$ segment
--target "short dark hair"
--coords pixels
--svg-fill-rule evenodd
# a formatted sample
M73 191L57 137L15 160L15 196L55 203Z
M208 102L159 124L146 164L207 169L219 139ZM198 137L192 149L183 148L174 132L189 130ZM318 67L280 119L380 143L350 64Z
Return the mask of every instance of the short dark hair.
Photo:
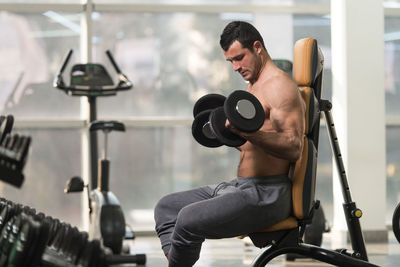
M243 48L246 48L253 52L252 48L255 41L260 41L264 49L266 49L264 43L263 38L255 27L249 23L242 21L233 21L228 24L224 29L220 37L220 45L223 50L227 51L234 41L239 41L242 45Z

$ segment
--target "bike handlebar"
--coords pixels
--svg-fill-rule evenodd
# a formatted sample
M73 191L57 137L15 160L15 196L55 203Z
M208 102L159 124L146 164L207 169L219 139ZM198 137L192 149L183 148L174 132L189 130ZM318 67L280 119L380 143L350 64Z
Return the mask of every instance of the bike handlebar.
M117 84L112 86L108 85L104 86L98 86L94 87L87 85L65 85L64 81L62 76L74 50L70 49L65 59L59 72L53 82L53 86L64 91L68 94L71 94L77 96L106 96L115 95L119 91L130 90L133 86L132 82L123 74L118 66L115 61L110 51L107 49L106 53L111 63L118 74L119 80Z

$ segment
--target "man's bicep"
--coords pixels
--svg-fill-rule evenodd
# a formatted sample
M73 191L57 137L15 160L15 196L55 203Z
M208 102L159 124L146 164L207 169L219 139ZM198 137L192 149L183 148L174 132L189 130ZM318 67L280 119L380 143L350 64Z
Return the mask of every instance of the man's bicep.
M270 120L273 128L278 132L283 132L289 130L293 127L295 123L293 114L291 114L290 110L286 110L281 108L272 108L270 112Z
M277 132L286 132L288 131L296 133L296 135L300 135L303 133L304 123L304 115L300 104L291 103L287 103L278 107L272 108L270 111L270 118L272 126Z
M274 99L273 100L270 111L270 117L271 121L278 129L283 130L287 130L293 127L297 127L297 125L301 125L304 118L302 100L297 88L298 87L292 87L281 90L270 96Z

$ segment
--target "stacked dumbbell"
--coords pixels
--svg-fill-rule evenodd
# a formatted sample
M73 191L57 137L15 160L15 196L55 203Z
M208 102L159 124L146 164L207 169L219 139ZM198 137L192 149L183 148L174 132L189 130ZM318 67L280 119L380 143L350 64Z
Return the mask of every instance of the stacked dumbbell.
M101 246L99 240L95 240L89 241L87 232L80 232L77 228L53 218L46 216L42 213L36 213L35 209L15 203L5 199L0 199L0 267L22 267L51 266L55 267L94 266L108 266L105 252Z
M106 255L99 240L93 240L89 241L87 232L80 232L77 227L74 227L67 223L61 222L57 219L54 220L52 219L50 237L46 249L42 257L42 263L46 266L86 266L91 267L97 266L102 267L108 266L106 259Z
M36 213L35 209L1 198L0 199L0 267L28 267L45 266L62 267L85 266L91 267L100 266L108 266L108 260L99 240L95 240L89 241L87 232L80 232L77 228L53 218L46 216L42 213ZM0 180L4 181L17 187L22 185L24 178L22 171L26 162L29 148L32 138L22 135L11 133L13 127L14 119L12 115L7 116L0 116Z
M49 228L50 226L49 219L42 214L36 214L35 210L29 207L20 205L4 199L0 199L0 266L12 267L21 266L39 266L43 252L46 246L49 234Z
M231 93L228 97L218 94L209 94L202 97L195 103L193 110L194 120L192 126L192 132L193 136L198 143L207 147L218 147L224 145L232 147L238 147L244 144L247 140L230 131L225 125L227 118L231 125L240 131L245 132L255 132L263 125L265 118L265 113L261 104L254 95L246 91L239 90Z
M15 134L10 134L13 126L14 119L12 115L6 116L0 116L0 179L14 186L19 187L22 185L24 178L22 171L26 162L27 157L29 148L31 142L31 138L23 135Z

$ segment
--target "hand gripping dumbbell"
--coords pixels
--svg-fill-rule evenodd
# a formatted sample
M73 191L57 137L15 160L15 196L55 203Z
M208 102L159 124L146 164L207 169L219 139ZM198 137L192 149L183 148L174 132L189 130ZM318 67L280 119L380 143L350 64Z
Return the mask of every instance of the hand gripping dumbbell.
M244 132L252 132L256 131L263 125L265 118L265 114L262 105L254 95L246 91L239 90L232 92L223 102L224 96L212 94L204 96L195 103L194 112L195 119L192 125L192 132L195 139L201 144L208 147L217 147L223 145L234 147L242 146L247 140L231 132L225 126L226 118L237 130Z

